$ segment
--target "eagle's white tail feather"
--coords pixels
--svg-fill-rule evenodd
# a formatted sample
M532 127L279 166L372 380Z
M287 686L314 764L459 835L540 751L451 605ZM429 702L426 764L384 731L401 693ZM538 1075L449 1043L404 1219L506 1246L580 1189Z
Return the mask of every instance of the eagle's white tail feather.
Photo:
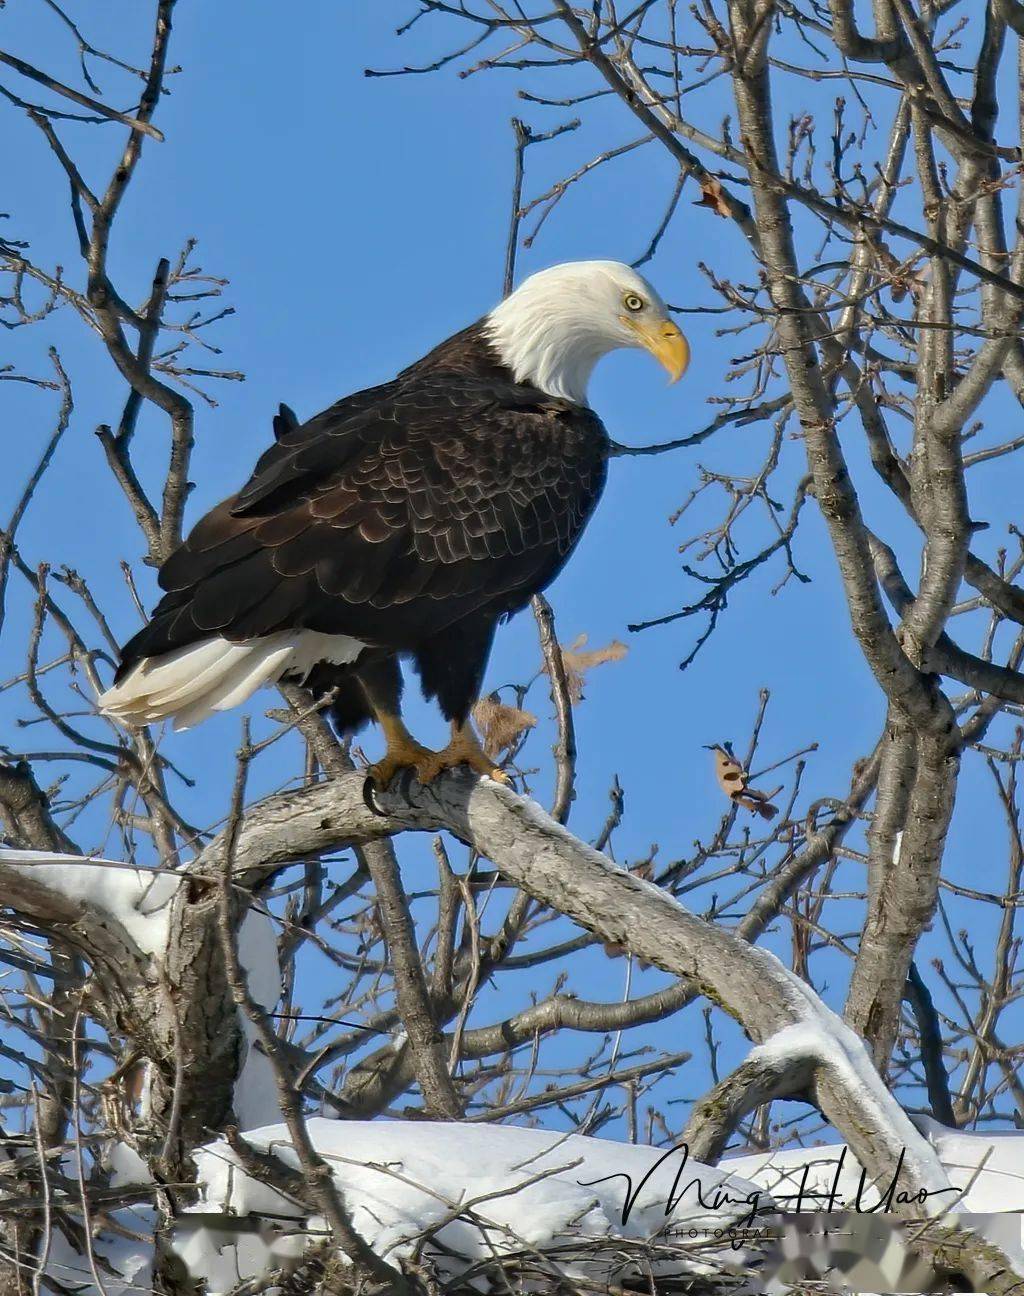
M229 709L244 702L263 684L279 679L287 666L292 653L292 645L274 647L268 639L265 647L251 650L250 657L188 704L175 712L174 729L178 731L191 727L208 718L212 713Z
M184 704L221 682L231 671L244 663L250 655L250 649L244 645L231 644L219 639L213 639L155 658L144 658L120 684L103 696L105 700L115 693L123 706L130 707L141 704L150 709L173 711L176 704Z
M200 697L220 696L234 689L236 681L242 683L254 671L258 671L267 658L276 651L284 662L290 650L289 644L266 640L252 644L232 645L203 670L197 672L191 681L174 682L170 687L147 695L148 703L165 711L189 705ZM253 689L239 695L238 702L243 701ZM160 671L162 659L157 659L156 670Z
M132 714L139 710L166 708L172 710L176 702L188 700L222 677L232 666L248 655L245 648L219 639L211 639L158 657L142 658L123 679L100 697L100 708L111 714Z
M260 686L279 680L286 672L304 676L317 661L353 662L366 645L349 637L306 632L286 632L234 644L218 636L158 657L142 659L120 683L100 695L99 702L102 712L124 722L147 724L174 716L176 730L193 726L216 711L226 710L245 702Z

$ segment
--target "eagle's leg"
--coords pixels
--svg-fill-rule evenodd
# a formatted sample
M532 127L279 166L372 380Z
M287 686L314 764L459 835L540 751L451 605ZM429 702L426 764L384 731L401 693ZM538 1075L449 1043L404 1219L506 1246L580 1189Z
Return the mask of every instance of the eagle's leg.
M464 765L479 774L505 784L511 780L483 750L469 719L472 706L478 698L497 623L498 613L484 610L457 622L423 642L415 654L425 697L436 697L442 713L451 722L451 737L447 746L419 771L420 781L429 782L444 770Z
M461 723L455 720L451 721L451 738L449 743L441 752L431 753L430 758L417 766L417 777L424 783L429 783L444 770L466 765L475 772L500 783L507 784L511 781L509 775L495 764L482 747L469 719Z
M356 673L368 703L385 736L387 746L384 756L368 768L368 776L378 789L384 789L402 769L413 769L420 780L438 754L417 742L405 726L400 713L400 703L402 684L398 663L393 657L360 666Z

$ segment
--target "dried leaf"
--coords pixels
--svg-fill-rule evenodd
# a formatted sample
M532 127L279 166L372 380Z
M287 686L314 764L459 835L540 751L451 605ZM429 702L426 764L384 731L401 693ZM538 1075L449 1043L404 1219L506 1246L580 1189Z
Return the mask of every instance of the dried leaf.
M603 648L585 650L588 635L580 634L569 647L561 646L562 659L570 701L575 706L583 699L586 673L593 668L609 662L621 660L628 652L627 647L615 639Z
M770 820L778 813L777 807L771 804L766 794L748 785L748 775L738 760L722 746L714 748L716 778L721 788L734 804Z
M715 177L710 176L701 181L701 197L694 205L709 207L720 216L726 218L731 217L732 212L729 200L719 180Z
M747 776L740 763L723 748L716 748L714 752L716 777L719 785L728 797L732 798L746 790Z
M526 711L503 704L495 697L487 697L479 700L473 709L473 718L480 732L483 747L488 756L494 760L514 746L522 734L536 725L536 716Z

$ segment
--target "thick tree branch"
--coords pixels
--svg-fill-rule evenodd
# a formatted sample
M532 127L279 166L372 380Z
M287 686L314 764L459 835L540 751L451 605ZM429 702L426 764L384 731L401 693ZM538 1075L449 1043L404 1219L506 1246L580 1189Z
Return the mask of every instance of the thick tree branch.
M741 1120L757 1107L774 1099L798 1096L811 1081L813 1074L813 1058L806 1056L795 1056L770 1048L752 1050L745 1061L693 1105L682 1136L691 1156L698 1161L714 1163L719 1160Z
M444 1039L436 1024L430 996L416 939L415 929L401 880L398 862L390 840L368 842L360 851L375 888L377 906L383 932L394 968L395 987L400 1015L410 1042L416 1075L423 1093L428 1113L436 1117L458 1119L465 1113L448 1069Z
M860 1159L880 1170L893 1149L892 1136L909 1138L908 1173L930 1183L940 1174L933 1156L912 1136L908 1121L867 1066L861 1043L775 957L688 913L666 892L629 874L558 826L537 806L491 784L458 777L444 778L427 790L412 783L408 800L394 792L380 799L386 815L369 812L362 799L363 776L353 773L302 791L272 798L252 808L241 825L236 846L237 877L255 881L288 861L408 829L431 832L446 829L494 862L512 882L538 900L573 918L608 943L624 946L638 957L682 978L738 1019L757 1042L796 1022L819 1024L823 1011L836 1034L838 1069L819 1068L815 1079L827 1115L849 1131ZM197 865L205 872L221 864L226 843L223 835L207 848Z

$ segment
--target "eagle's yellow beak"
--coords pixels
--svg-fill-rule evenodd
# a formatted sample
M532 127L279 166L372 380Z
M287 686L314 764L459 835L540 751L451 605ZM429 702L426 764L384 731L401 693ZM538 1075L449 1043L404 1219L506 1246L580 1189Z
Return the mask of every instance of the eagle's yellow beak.
M687 369L690 359L690 347L684 335L676 324L668 320L663 320L647 323L623 317L625 322L636 332L640 344L659 360L670 376L670 383L676 382Z

